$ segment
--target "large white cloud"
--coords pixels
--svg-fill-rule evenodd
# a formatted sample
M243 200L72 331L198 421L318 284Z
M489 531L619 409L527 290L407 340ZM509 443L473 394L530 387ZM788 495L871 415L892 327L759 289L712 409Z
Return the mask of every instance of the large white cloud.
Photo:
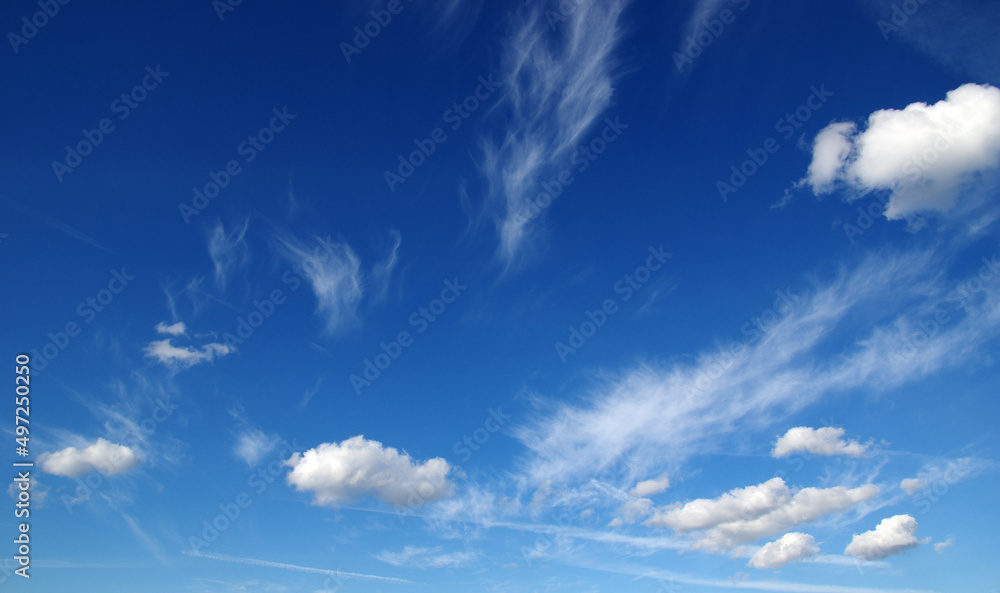
M818 194L828 193L840 184L850 190L849 199L877 190L889 191L890 197L884 215L890 219L907 218L921 212L947 212L960 205L962 211L975 205L984 189L995 183L1000 165L1000 88L969 83L948 92L945 99L933 104L913 103L902 109L883 109L870 114L865 129L859 131L852 123L833 123L818 134L813 145L813 159L807 175L802 181Z
M864 454L867 446L853 440L848 442L843 439L845 429L834 427L824 427L816 429L809 427L793 427L777 440L771 453L772 457L781 458L799 452L825 456L844 455L859 457Z
M874 530L854 535L851 542L845 549L845 553L865 560L878 560L900 553L924 543L916 537L917 521L912 516L903 514L885 518L878 524Z
M452 467L443 458L434 458L418 464L407 454L359 435L339 443L325 443L303 453L296 453L284 463L292 468L287 477L288 483L300 491L313 492L315 505L337 506L349 503L364 496L370 496L398 507L418 506L451 496L454 492L454 485L447 479Z
M113 475L123 473L141 465L143 461L139 455L129 447L109 442L99 437L95 443L82 449L71 446L53 453L46 453L39 456L38 463L42 470L48 473L72 478L76 478L92 472L99 472L105 475Z
M815 544L813 536L797 532L789 532L777 540L766 544L757 551L749 561L748 565L759 569L777 568L789 563L801 560L819 553L819 549Z
M643 524L650 526L666 526L679 532L704 531L696 536L696 547L718 550L729 550L740 544L752 542L762 537L780 533L798 525L812 522L831 514L845 511L878 494L878 487L870 484L851 489L841 486L829 488L806 488L793 492L781 478L773 478L761 484L732 490L714 499L698 499L682 504L675 504L662 509Z

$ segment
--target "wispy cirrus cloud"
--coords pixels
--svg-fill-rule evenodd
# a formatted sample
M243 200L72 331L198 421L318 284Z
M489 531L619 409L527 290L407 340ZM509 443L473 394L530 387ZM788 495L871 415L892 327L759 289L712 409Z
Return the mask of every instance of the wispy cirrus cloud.
M446 552L440 547L431 547L406 546L398 552L382 551L374 557L393 566L401 566L420 568L442 568L460 566L470 563L480 556L475 552L469 551Z
M337 570L323 569L257 559L233 556L222 554L182 550L181 553L189 556L260 567L327 575L337 577L346 577L381 581L385 582L413 584L413 581L403 579L367 574L348 572Z
M316 244L311 244L289 237L279 237L285 256L302 275L311 288L315 296L317 313L323 318L328 332L335 333L344 329L357 321L357 310L364 294L360 258L349 244L334 242L328 238L316 237Z
M494 218L500 241L497 256L507 269L513 268L534 249L535 231L523 212L541 188L541 182L568 163L572 151L582 136L611 103L614 90L615 52L623 36L621 16L628 3L624 0L596 0L572 4L567 12L556 2L545 1L528 4L517 14L510 34L504 42L501 74L506 112L506 129L501 131L498 139L485 139L480 167L488 183L486 212ZM565 20L551 23L549 14L565 15Z
M208 238L208 252L213 263L215 284L224 290L229 278L237 271L250 262L250 251L245 237L249 227L249 217L228 232L220 221L212 228Z
M528 450L521 463L524 479L536 488L547 483L579 484L623 460L630 469L621 481L629 483L672 469L663 460L678 464L692 455L713 451L737 427L750 434L830 394L861 388L873 393L900 386L946 367L966 363L1000 328L1000 291L983 291L960 308L946 299L955 285L944 280L942 259L928 251L903 254L880 254L843 270L830 280L819 282L811 293L770 326L761 340L699 355L695 363L643 364L604 379L580 402L556 402L514 433ZM912 337L938 309L947 309L949 322L937 325L933 336L916 348ZM851 324L859 315L872 320L859 331ZM839 331L847 331L852 336L830 341ZM829 348L842 355L830 358ZM887 310L895 312L879 318Z

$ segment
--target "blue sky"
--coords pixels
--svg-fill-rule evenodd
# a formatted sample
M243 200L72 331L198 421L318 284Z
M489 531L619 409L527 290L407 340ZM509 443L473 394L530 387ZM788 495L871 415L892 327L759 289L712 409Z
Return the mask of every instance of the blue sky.
M41 0L4 5L5 36L0 249L5 268L3 352L31 355L31 579L14 575L16 545L4 546L3 590L255 592L548 591L683 593L742 589L823 593L997 591L998 385L1000 160L1000 5L972 0L823 2L788 5L765 0L573 1L402 0L284 5L226 0L106 6ZM17 484L12 480L0 530L15 539ZM18 458L12 401L3 428L10 463Z

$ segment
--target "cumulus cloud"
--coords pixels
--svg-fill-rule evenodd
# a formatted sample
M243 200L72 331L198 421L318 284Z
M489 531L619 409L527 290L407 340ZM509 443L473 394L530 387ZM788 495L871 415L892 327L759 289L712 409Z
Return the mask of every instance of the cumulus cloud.
M112 443L99 437L95 443L82 449L71 446L53 453L46 453L39 456L38 463L42 470L51 474L72 478L76 478L92 472L99 472L108 476L124 473L144 463L139 455L129 447Z
M879 560L900 553L924 543L916 537L917 522L912 516L903 514L885 518L878 524L874 530L854 535L851 542L845 549L846 554L866 560Z
M926 487L926 483L922 480L917 478L909 478L901 480L900 486L907 494L912 495Z
M642 481L637 484L634 488L629 491L632 496L641 497L651 496L657 494L662 493L670 487L670 482L668 476L663 476L658 478Z
M774 458L782 458L800 452L824 456L846 455L853 457L860 457L868 447L854 440L847 442L842 438L845 432L844 428L826 427L816 429L808 427L796 427L790 429L777 440L771 453Z
M165 322L160 322L155 327L155 331L160 334L174 336L176 337L186 335L186 325L182 322L177 322L169 325Z
M403 550L396 552L383 551L375 557L382 561L398 567L433 568L443 568L463 565L473 561L478 557L477 553L470 551L445 553L440 547L431 548L411 546L405 546Z
M546 13L562 14L560 7L550 1L527 3L504 47L502 71L503 98L509 108L508 127L501 139L485 141L480 167L489 185L487 208L494 217L500 238L498 257L509 267L532 250L534 236L531 219L525 215L529 205L541 189L541 183L569 164L572 152L582 136L609 105L613 94L613 55L622 37L619 19L627 3L623 0L597 0L572 4L565 20L551 25Z
M748 563L749 566L762 569L775 568L810 557L818 553L819 549L815 544L813 536L804 533L794 532L789 532L777 540L766 544L755 553Z
M817 195L832 192L839 184L851 191L847 198L852 199L873 191L887 191L890 195L884 215L891 220L912 217L921 212L965 211L977 206L983 192L996 182L1000 161L1000 88L969 83L948 92L945 99L930 105L918 102L901 109L882 109L871 114L864 129L859 131L852 123L833 123L818 134L813 145L813 159L807 175L799 184L809 186Z
M398 507L418 506L452 496L455 486L447 479L452 467L443 458L434 458L421 463L416 462L408 455L359 435L339 443L325 443L303 453L296 453L284 463L292 468L286 480L299 491L310 491L314 497L314 504L325 506L337 506L349 503L364 496L370 496Z
M169 338L151 342L145 347L144 351L147 357L155 358L158 362L171 367L187 368L205 362L211 362L216 356L223 356L234 351L230 346L220 343L211 343L203 345L199 350L189 346L183 347L174 346Z
M679 532L705 531L696 536L696 547L714 550L729 550L740 544L752 542L802 524L809 523L831 514L845 511L878 494L880 488L870 484L851 489L841 486L829 488L806 488L793 492L781 478L773 478L761 484L735 489L714 499L698 499L682 504L678 503L661 509L643 524L648 526L669 527Z

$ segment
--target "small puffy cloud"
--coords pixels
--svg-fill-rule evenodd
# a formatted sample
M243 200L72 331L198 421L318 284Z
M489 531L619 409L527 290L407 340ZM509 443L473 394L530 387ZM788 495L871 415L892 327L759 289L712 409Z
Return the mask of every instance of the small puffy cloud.
M954 545L954 536L949 536L945 542L939 542L934 544L934 549L936 553L943 553L944 550Z
M643 524L649 526L667 526L678 532L705 531L696 536L695 547L714 550L730 550L740 544L752 542L764 537L780 533L798 525L809 523L831 514L845 511L877 495L879 491L877 486L870 484L851 489L841 486L829 488L804 488L794 492L778 477L761 484L735 489L715 499L698 499L682 504L677 504L661 509Z
M767 543L755 553L748 563L749 566L762 569L777 568L789 563L799 561L818 553L819 549L815 544L813 536L804 533L790 532L775 541Z
M401 551L397 552L382 551L376 558L389 564L400 567L431 568L441 568L458 566L466 564L476 559L479 555L472 551L444 553L440 547L430 548L407 546Z
M186 335L186 325L182 322L177 322L169 325L165 322L160 322L155 327L156 332L163 335L180 336Z
M348 503L364 496L370 496L399 507L417 506L452 496L455 488L447 477L452 468L443 458L434 458L422 463L415 462L410 456L359 435L339 443L324 443L303 453L296 453L284 463L292 468L287 477L288 483L300 491L311 491L314 496L314 504L325 506L337 506Z
M215 357L230 354L233 350L229 345L218 343L211 343L203 345L200 350L190 347L180 347L174 346L169 338L167 339L150 342L144 350L147 357L155 358L162 364L173 367L187 368L205 362L211 362Z
M989 85L966 84L947 93L945 99L934 104L912 103L901 110L889 109L878 110L869 116L865 129L859 131L851 123L833 123L818 134L813 145L813 158L806 177L800 181L799 186L807 185L818 195L832 192L839 184L851 190L851 199L873 191L887 191L891 194L884 215L889 219L909 218L920 212L947 212L958 206L960 194L968 207L976 206L976 187L983 187L985 176L995 177L1000 167L1000 89Z
M276 448L280 440L277 435L269 435L258 429L254 428L250 428L238 434L236 440L236 444L234 452L239 458L243 460L250 466L256 465L262 459Z
M903 514L885 518L878 524L874 530L854 535L851 542L845 549L846 554L866 560L878 560L900 553L924 543L916 537L917 521L912 516Z
M922 480L917 478L908 478L901 481L900 486L907 494L912 495L926 487L926 483Z
M824 427L816 429L808 427L796 427L790 429L777 440L771 453L774 458L781 458L800 452L825 456L844 455L859 457L864 454L867 446L854 441L847 442L842 438L845 432L844 428Z
M663 476L658 478L642 481L629 491L630 495L638 497L646 497L661 493L670 488L670 482L667 476Z
M76 478L92 472L99 472L108 476L123 473L141 465L143 461L139 455L127 446L112 443L99 437L95 443L82 449L71 446L53 453L46 453L39 456L38 463L42 470L48 473L72 478Z

